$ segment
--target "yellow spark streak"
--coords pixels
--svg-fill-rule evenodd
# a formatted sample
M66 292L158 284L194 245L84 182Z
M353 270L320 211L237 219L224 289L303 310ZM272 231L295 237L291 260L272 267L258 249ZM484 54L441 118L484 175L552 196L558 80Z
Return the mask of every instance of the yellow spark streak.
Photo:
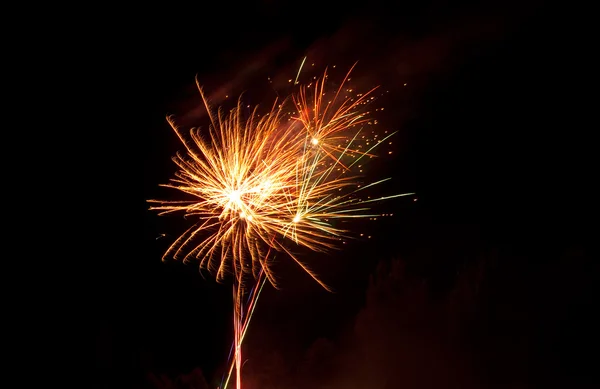
M306 55L302 61L297 74L294 83L294 85L298 84L298 79L299 77L304 64L307 58Z

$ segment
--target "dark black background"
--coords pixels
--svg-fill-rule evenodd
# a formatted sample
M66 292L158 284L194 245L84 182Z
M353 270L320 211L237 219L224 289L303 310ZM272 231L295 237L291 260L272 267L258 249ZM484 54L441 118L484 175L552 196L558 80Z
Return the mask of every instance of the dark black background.
M175 172L169 157L181 147L163 117L170 112L181 116L198 102L194 89L194 76L210 90L226 84L258 57L263 68L243 76L241 84L231 87L235 95L266 74L293 72L306 54L323 67L335 62L348 66L358 59L357 74L364 73L390 91L387 124L399 131L394 155L376 166L377 175L395 177L391 191L416 191L418 200L404 199L386 205L396 216L365 227L374 237L371 241L350 243L346 251L318 261L319 269L338 293L326 294L294 267L282 268L284 291L267 290L256 317L257 337L269 334L268 345L284 345L290 360L319 336L335 337L363 305L368 276L379 260L403 257L415 274L430 280L440 294L449 288L456 271L478 253L496 249L505 263L497 276L523 280L523 295L537 291L536 275L568 250L586 253L593 226L587 191L593 177L581 136L586 133L576 92L579 42L562 11L535 2L455 3L439 1L394 4L374 2L354 6L267 2L211 5L206 7L144 6L135 12L114 10L85 44L95 49L79 66L86 69L87 80L85 105L94 112L84 138L95 156L80 162L91 167L99 200L86 261L93 263L93 329L96 339L96 373L92 379L97 387L145 387L148 372L174 377L200 366L209 380L221 374L231 339L230 286L203 279L194 266L159 261L166 242L177 234L177 218L160 218L147 210L146 199L166 194L157 187ZM575 383L568 376L585 382L591 369L591 296L584 292L570 307L567 323L556 342L557 364L541 369L550 381ZM594 268L586 258L572 273L587 277ZM580 276L574 276L564 288L576 288ZM560 14L564 24L555 22Z

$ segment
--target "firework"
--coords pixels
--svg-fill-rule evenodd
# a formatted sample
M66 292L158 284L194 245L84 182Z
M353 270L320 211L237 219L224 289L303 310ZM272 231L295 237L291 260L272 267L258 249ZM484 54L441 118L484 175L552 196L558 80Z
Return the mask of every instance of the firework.
M219 281L230 271L239 282L249 273L255 277L262 269L272 285L277 286L269 261L271 251L285 252L321 285L328 288L289 248L289 242L320 252L335 248L347 231L335 226L333 222L337 219L373 217L357 194L369 186L357 187L358 177L347 173L350 165L343 162L343 156L353 157L352 166L363 157L373 155L353 147L368 114L363 106L370 92L357 98L341 97L344 81L329 100L324 100L327 74L315 83L312 94L307 86L300 86L300 92L285 100L275 102L267 114L260 116L257 107L246 117L241 102L226 114L221 110L213 112L200 86L199 90L212 123L204 134L201 129L191 129L187 138L170 116L168 121L186 148L186 154L177 154L173 159L179 169L171 183L163 185L189 194L191 200L177 201L149 200L160 213L183 212L187 219L194 218L198 221L176 240L165 253L163 258L198 259L201 267L215 273ZM291 102L298 114L288 121L284 114Z
M294 261L324 288L330 289L294 252L294 246L303 247L320 253L335 249L349 231L338 226L340 219L365 218L380 216L369 211L368 204L385 198L361 200L362 191L385 180L362 185L358 175L353 174L351 168L364 159L374 157L373 149L394 134L362 144L366 132L363 128L371 121L367 103L373 100L374 89L362 94L348 93L349 72L336 89L329 92L327 71L321 78L307 85L300 85L298 91L285 99L274 101L267 113L261 114L257 106L248 111L240 98L236 107L228 111L221 108L214 112L198 82L197 86L210 120L208 129L192 129L185 133L177 126L173 117L168 117L169 123L185 147L186 152L177 154L173 159L179 169L167 187L176 189L188 195L189 200L175 201L150 200L154 205L150 208L163 214L181 212L196 223L174 241L164 254L163 259L199 260L200 267L215 274L218 282L231 273L234 278L235 362L238 366L237 384L240 388L239 369L241 354L238 350L247 326L241 305L245 280L264 277L277 288L277 281L271 267L273 254L282 253ZM389 198L408 195L402 194L385 197Z

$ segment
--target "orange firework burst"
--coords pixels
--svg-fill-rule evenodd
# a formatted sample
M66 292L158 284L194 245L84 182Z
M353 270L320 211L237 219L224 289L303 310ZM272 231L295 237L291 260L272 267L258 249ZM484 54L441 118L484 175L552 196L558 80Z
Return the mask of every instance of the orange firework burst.
M173 159L180 169L167 187L177 189L191 196L189 201L164 201L150 200L162 214L180 211L198 221L172 244L162 258L199 259L200 267L215 273L219 281L230 271L241 286L245 275L257 276L262 268L270 283L277 286L269 261L271 251L284 252L325 288L330 290L289 248L291 242L321 253L334 248L347 231L335 226L333 222L338 219L374 217L363 204L380 199L362 200L355 194L379 182L363 186L357 185L357 177L349 174L349 168L371 152L385 137L363 153L355 144L369 113L364 108L368 97L373 91L354 97L342 94L348 75L330 97L326 89L327 73L313 85L301 86L299 92L282 101L276 101L267 115L260 115L256 106L249 115L244 115L241 102L227 113L220 109L214 114L198 82L198 87L211 122L204 136L200 129L191 129L187 139L170 116L168 121L186 148L187 154L177 154ZM290 121L283 112L297 111ZM343 163L345 157L352 157L352 164Z

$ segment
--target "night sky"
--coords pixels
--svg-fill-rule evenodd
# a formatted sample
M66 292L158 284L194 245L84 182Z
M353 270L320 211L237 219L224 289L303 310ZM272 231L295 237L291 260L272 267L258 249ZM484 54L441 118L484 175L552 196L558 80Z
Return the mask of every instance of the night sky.
M325 292L295 265L282 259L278 269L282 291L266 286L245 344L247 388L468 388L591 387L597 379L592 360L597 348L597 323L592 307L592 278L597 266L592 262L588 244L593 226L584 188L590 183L585 151L579 146L573 94L567 89L574 47L551 20L555 14L537 2L494 2L484 7L472 1L453 6L441 0L391 5L377 2L328 8L321 4L267 2L211 5L211 9L164 7L141 11L116 39L111 37L107 64L96 71L98 87L115 97L98 105L110 124L101 137L114 146L107 150L103 215L115 227L99 239L87 255L97 257L94 323L96 342L96 374L92 379L96 388L160 388L151 382L161 376L175 381L199 368L212 389L219 384L231 342L231 287L201 276L196 265L160 261L165 248L184 228L179 216L159 217L148 209L147 198L176 198L177 194L159 187L176 171L170 157L183 147L165 120L167 113L192 120L200 103L193 79L196 75L208 94L237 96L244 91L253 103L273 96L266 77L293 78L303 57L320 72L329 65L347 69L358 60L355 74L362 86L382 85L386 113L378 120L398 133L393 139L393 153L372 164L368 173L378 178L394 177L386 192L416 192L416 196L393 200L380 207L395 216L357 225L373 238L348 242L341 251L328 256L309 254L307 260L337 292ZM391 375L384 379L368 362L384 357ZM399 344L398 348L360 349L359 344ZM436 359L423 351L440 349Z

